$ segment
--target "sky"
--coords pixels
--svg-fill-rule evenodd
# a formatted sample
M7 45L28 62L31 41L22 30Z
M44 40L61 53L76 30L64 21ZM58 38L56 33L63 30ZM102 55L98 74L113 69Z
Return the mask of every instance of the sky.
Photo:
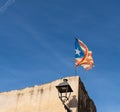
M119 60L120 54L120 1L118 0L57 0L0 0L0 92L8 91L30 87L36 85L40 85L46 83L65 77L77 75L81 78L89 95L94 101L97 108L97 112L120 112L120 86L119 88L120 83L119 78L120 80L120 58ZM93 57L95 65L94 68L88 71L84 70L80 65L77 69L77 74L75 74L74 63L74 56L75 52L74 47L75 37L77 37L84 42L93 53Z

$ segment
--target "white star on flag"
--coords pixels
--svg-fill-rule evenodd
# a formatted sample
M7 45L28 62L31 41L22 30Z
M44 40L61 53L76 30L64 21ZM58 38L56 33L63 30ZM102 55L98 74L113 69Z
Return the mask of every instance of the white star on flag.
M79 55L80 57L80 51L77 47L77 49L75 49L75 54Z

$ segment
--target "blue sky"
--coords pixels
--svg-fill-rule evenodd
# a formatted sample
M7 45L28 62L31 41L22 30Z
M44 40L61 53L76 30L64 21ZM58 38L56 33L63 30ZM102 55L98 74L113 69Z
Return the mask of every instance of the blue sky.
M77 70L77 75L79 75L85 86L87 90L89 95L94 101L97 107L97 112L119 112L120 108L120 96L119 98L120 90L120 80L119 82L120 77L119 72L120 74L120 64L119 60L120 54L120 45L119 47L120 39L120 1L116 0L102 0L98 1L94 0L33 0L0 0L0 85L0 92L14 90L41 84L49 82L63 77L75 75L74 66L74 44L75 40L74 37L77 36L84 42L93 53L94 63L95 61L95 67L89 71L85 71L81 66Z

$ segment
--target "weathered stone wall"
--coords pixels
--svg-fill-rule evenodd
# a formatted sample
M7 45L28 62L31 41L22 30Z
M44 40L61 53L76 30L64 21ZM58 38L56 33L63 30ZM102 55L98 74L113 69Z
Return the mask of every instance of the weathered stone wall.
M79 77L79 83L78 94L79 92L78 99L78 112L96 112L96 107L92 99L89 97L87 92L84 86L84 85L80 79Z
M61 80L57 80L50 83L32 87L23 89L21 90L15 90L13 91L0 93L0 112L66 112L66 111L62 103L58 97L58 92L56 88L56 84L57 85L63 81L63 79L59 79ZM66 105L70 108L71 112L95 112L94 110L94 106L95 107L93 102L91 103L90 101L88 104L87 100L88 100L92 101L87 94L83 85L79 79L79 77L78 76L74 76L72 77L67 77L69 83L73 90L73 91L71 94L69 101L66 102ZM90 111L85 110L85 108L88 108L89 106ZM83 111L84 110L86 111Z

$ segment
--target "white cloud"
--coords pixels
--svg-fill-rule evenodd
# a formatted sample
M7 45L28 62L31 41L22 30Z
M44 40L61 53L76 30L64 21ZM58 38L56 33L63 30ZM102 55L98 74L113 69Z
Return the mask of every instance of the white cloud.
M9 6L13 4L15 1L16 0L7 0L7 2L5 2L5 4L1 7L0 8L0 13L1 13L7 10Z

